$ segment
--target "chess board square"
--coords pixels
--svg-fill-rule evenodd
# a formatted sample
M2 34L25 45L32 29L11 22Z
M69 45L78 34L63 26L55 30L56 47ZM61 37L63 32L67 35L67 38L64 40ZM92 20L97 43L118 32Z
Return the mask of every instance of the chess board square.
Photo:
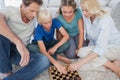
M49 69L50 80L81 80L81 79L77 71L73 71L69 72L66 74L60 74L60 72L54 67L56 66L51 66Z

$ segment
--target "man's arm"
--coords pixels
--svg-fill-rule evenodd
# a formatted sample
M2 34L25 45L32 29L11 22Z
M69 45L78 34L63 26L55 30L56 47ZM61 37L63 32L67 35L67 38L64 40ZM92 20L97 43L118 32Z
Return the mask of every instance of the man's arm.
M21 58L20 65L23 66L27 65L29 61L29 52L28 51L21 40L20 38L19 40L19 36L18 38L14 33L8 26L6 22L5 17L4 15L0 13L0 34L6 37L12 42L16 45L17 49L19 52L21 56Z
M18 41L19 43L19 39L18 38L12 31L8 26L6 23L5 18L5 16L4 15L0 13L0 34L6 37L11 41L16 44L17 44Z

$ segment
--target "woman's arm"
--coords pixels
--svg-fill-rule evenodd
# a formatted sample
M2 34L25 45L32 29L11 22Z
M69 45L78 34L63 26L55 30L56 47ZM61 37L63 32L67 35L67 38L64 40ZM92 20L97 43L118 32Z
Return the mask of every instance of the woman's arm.
M87 56L72 64L70 64L69 69L71 71L76 70L82 66L83 64L87 63L92 60L96 58L97 57L99 56L97 54L93 52L93 53L88 54Z

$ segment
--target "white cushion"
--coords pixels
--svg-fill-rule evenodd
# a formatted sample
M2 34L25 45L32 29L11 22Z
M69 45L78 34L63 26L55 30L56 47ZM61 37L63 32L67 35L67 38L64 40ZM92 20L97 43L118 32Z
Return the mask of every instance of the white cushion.
M103 8L110 14L114 13L113 12L112 8L108 7Z
M107 6L110 0L99 0L100 5L103 7Z
M108 5L108 7L113 8L111 9L115 9L116 5L120 2L120 0L111 0Z
M77 4L77 7L81 6L80 5L80 0L75 0Z
M61 0L49 0L49 7L52 7L50 6L55 7L59 7L61 2ZM80 4L80 0L75 0L77 4L78 7Z
M59 7L61 2L61 0L49 0L49 7Z
M50 11L52 18L55 18L58 14L59 7L49 7L48 10Z
M43 3L42 7L46 7L44 8L48 7L48 0L43 0Z

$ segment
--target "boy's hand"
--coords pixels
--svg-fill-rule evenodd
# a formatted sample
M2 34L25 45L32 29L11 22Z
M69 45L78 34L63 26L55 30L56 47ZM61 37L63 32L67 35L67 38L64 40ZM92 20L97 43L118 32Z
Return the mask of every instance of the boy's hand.
M48 52L48 53L52 55L56 52L57 48L53 47L49 49Z
M55 66L60 73L63 74L67 74L67 72L66 67L58 63L56 64L55 65Z

